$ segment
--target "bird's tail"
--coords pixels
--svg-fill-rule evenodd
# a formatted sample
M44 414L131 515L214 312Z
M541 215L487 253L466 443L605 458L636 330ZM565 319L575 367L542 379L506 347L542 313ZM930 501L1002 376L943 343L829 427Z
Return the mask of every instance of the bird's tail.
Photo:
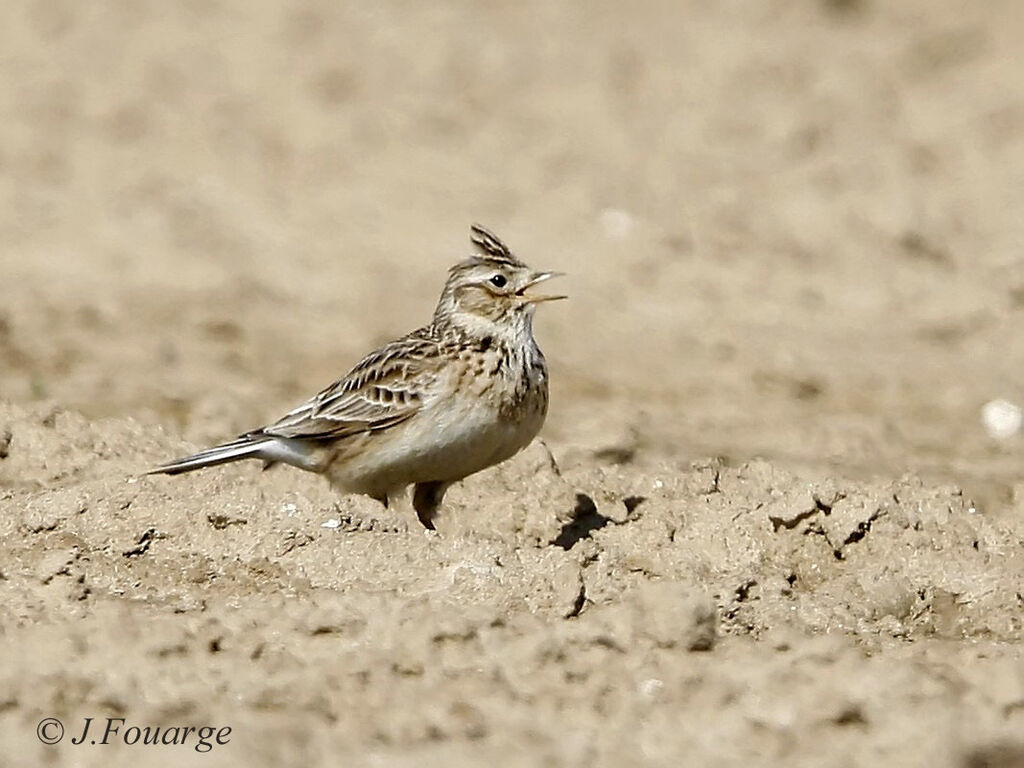
M161 474L174 475L249 458L257 458L272 462L267 450L276 439L269 437L243 436L233 441L201 451L195 454L171 461L146 472L146 474Z

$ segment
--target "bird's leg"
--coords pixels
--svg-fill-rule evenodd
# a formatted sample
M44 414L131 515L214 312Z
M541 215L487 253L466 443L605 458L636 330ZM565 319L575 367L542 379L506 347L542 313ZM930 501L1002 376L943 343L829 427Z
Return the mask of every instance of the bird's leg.
M449 484L445 482L435 481L431 482L417 483L414 488L413 499L413 506L420 521L427 530L435 530L433 519L439 508L446 490Z
M394 517L400 520L407 520L413 513L412 505L407 490L407 486L402 486L390 490L382 501L385 507L394 513Z

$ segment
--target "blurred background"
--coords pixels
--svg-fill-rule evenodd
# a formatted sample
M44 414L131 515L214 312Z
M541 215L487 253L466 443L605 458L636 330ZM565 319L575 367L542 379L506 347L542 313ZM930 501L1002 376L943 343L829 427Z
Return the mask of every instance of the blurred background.
M569 272L562 285L573 299L541 310L536 331L551 363L554 400L546 433L557 453L683 463L713 454L737 460L760 454L791 468L831 466L843 474L918 472L957 478L994 505L1014 500L1023 453L1012 407L986 432L981 409L995 398L1023 404L1024 256L1024 76L1020 56L1024 16L1015 2L837 0L689 2L535 2L353 3L253 0L9 0L0 13L0 396L18 403L49 399L95 418L132 416L199 442L219 439L271 419L343 373L373 346L428 321L448 267L469 253L469 223L491 227L532 266Z

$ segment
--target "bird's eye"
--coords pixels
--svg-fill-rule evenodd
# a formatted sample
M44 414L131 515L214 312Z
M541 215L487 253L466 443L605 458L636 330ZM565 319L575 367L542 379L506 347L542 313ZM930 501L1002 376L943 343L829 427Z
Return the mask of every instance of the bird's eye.
M507 283L507 279L503 275L499 274L495 274L490 280L491 284L499 288L504 287Z

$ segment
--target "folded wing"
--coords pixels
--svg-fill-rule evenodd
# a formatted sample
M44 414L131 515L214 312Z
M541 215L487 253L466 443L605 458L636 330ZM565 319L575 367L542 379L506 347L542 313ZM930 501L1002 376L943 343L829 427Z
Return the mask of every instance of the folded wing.
M252 434L285 438L318 440L337 439L363 432L385 429L413 417L431 396L438 377L438 342L426 328L384 347L364 359L344 377L274 423Z

